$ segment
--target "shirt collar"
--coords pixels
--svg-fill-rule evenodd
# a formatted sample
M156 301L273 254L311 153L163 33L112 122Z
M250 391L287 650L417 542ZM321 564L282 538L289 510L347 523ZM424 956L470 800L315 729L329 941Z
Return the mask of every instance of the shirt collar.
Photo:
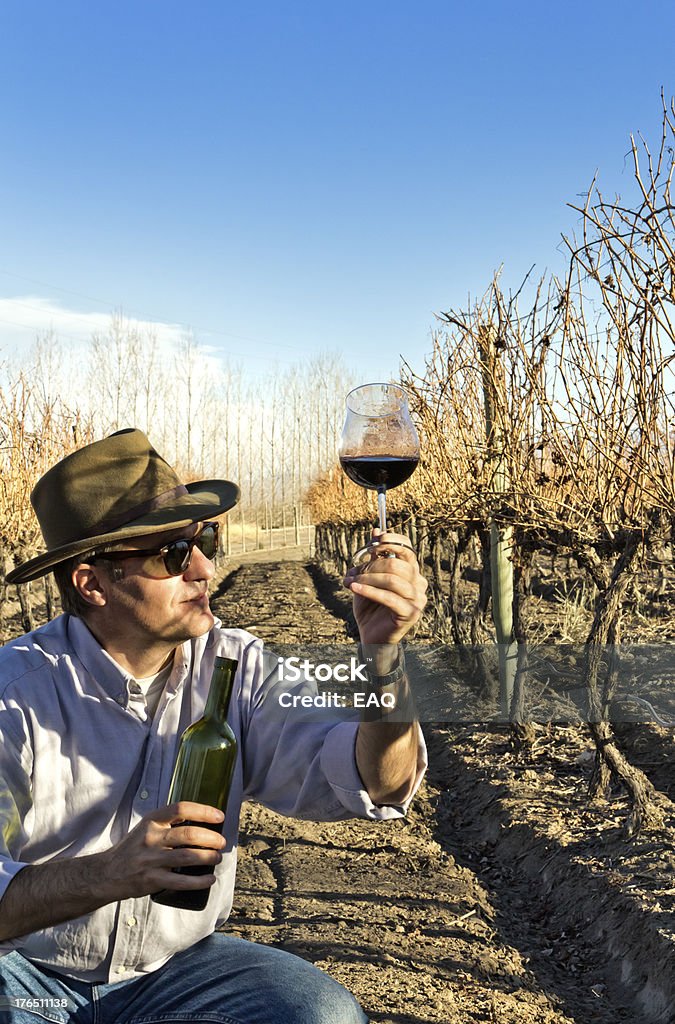
M67 622L68 637L77 656L88 674L93 677L109 696L119 702L121 697L128 701L128 685L133 677L122 669L117 663L100 645L81 618L69 614Z
M78 658L88 674L92 676L108 695L120 704L122 697L126 706L129 699L129 684L134 678L131 674L126 672L100 645L82 619L68 614L66 627L69 640ZM168 692L175 692L181 687L189 671L192 660L192 648L194 643L188 640L177 648L174 658L174 666L167 685ZM214 643L213 630L206 637L207 645ZM216 618L215 625L220 627L221 621Z

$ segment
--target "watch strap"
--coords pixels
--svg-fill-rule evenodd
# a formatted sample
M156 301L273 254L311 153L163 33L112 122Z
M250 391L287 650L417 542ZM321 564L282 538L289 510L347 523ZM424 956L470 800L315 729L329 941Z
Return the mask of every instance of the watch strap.
M366 665L366 672L372 685L381 688L400 683L404 678L406 674L404 651L401 645L398 644L397 661L393 669L389 672L383 675L377 674L371 666L374 660L373 657L366 654L361 644L359 644L359 655L360 661Z

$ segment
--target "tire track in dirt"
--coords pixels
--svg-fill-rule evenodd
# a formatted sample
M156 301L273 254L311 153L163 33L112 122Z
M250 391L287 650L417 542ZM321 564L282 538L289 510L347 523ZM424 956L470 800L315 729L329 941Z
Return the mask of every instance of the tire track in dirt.
M529 880L511 877L496 901L473 868L462 863L461 840L435 813L444 786L433 765L406 821L377 823L354 820L342 823L311 823L282 818L256 805L247 805L242 816L237 891L228 929L250 939L282 947L318 964L355 992L372 1021L387 1024L456 1024L479 1020L507 1024L611 1024L638 1021L602 987L602 951L582 950L582 976L569 977L557 963L550 936L534 922L547 911L535 900ZM245 627L270 643L346 642L350 634L348 594L314 567L293 561L242 564L227 577L212 599L213 610L227 624Z

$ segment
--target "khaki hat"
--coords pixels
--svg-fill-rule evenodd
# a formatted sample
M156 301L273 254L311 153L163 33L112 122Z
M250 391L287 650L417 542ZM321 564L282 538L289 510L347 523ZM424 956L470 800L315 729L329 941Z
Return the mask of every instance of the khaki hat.
M214 517L233 507L239 498L239 489L234 483L224 480L206 480L183 485L175 472L151 445L144 433L136 429L125 429L84 447L65 457L40 478L30 496L48 551L17 566L5 576L9 583L24 583L44 575L60 562L108 543L185 526Z

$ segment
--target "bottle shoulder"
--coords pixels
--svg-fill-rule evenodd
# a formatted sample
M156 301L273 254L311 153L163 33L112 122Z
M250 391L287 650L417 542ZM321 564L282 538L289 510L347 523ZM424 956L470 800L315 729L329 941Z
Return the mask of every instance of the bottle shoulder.
M213 718L202 718L187 727L182 736L182 744L192 744L220 746L236 745L236 736L227 722L223 722Z

